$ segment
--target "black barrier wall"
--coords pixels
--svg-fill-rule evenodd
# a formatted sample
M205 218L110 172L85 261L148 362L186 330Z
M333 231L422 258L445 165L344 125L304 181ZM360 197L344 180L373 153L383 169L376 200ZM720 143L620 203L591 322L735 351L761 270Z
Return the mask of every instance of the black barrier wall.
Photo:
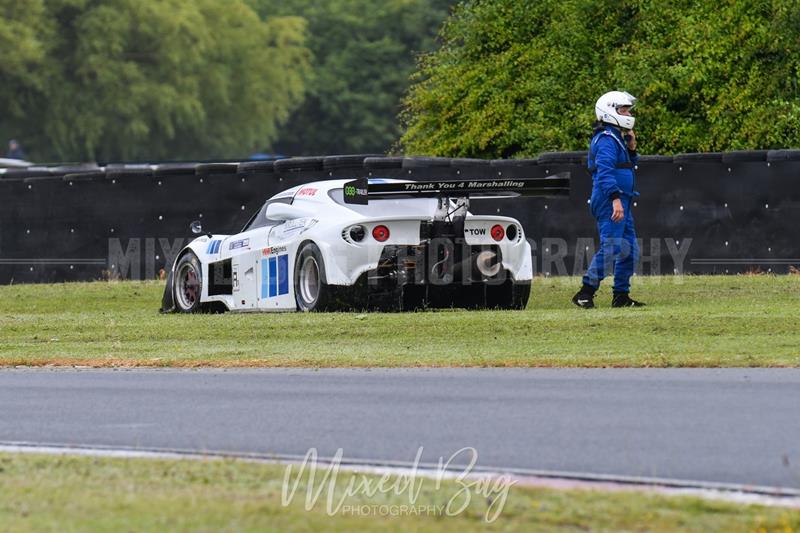
M202 220L204 229L219 233L236 233L269 196L292 186L321 179L367 175L424 180L441 178L540 177L570 171L573 189L569 198L473 199L470 210L477 214L497 213L520 219L533 248L535 272L546 275L582 275L597 246L595 223L588 208L592 180L585 170L585 152L545 153L532 160L483 160L349 156L286 159L275 162L149 165L9 170L0 175L0 283L47 282L116 278L155 279L192 237L188 226L192 220ZM773 272L785 273L800 265L800 241L795 230L800 226L800 150L776 150L642 157L637 172L637 189L642 193L633 206L642 252L640 274Z

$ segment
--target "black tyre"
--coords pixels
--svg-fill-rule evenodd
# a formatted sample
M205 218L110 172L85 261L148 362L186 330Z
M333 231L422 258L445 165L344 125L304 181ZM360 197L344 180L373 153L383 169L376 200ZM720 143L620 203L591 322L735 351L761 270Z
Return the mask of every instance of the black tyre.
M30 169L15 169L11 168L6 170L6 172L0 175L0 179L17 179L32 178L53 177L53 173L48 169L28 170Z
M322 157L296 157L292 158L289 158L277 160L274 164L275 171L280 172L318 171L322 171L324 158Z
M240 163L237 168L237 174L257 174L261 173L266 174L274 174L275 170L275 163L274 159L269 161L253 161Z
M531 290L531 281L525 282L517 282L513 284L512 304L511 309L522 310L526 308L529 301Z
M424 285L408 284L401 287L401 293L399 298L400 310L403 311L412 311L421 310L426 307L426 291Z
M308 242L300 248L295 264L294 273L294 281L295 297L298 309L306 312L327 310L330 298L330 292L325 281L325 275L324 264L320 250L314 243Z
M364 167L363 165L366 158L382 157L382 154L352 154L350 155L342 155L326 156L323 160L323 168L327 171L333 171L343 169L357 169L363 171Z
M405 312L421 310L427 306L425 285L404 284L378 294L371 294L369 297L369 309L384 312Z
M640 156L638 160L638 165L642 165L644 164L648 165L653 164L672 164L674 161L674 157L670 155L650 155L646 154Z
M236 174L239 164L237 163L205 163L203 164L198 164L195 168L195 174L198 176L225 175Z
M551 165L555 164L560 165L585 165L588 152L586 151L571 151L569 152L547 152L543 153L538 156L538 165Z
M144 180L148 178L152 178L154 175L154 171L149 168L132 168L126 169L114 169L106 171L106 175L105 176L106 180L119 180L123 179L140 180Z
M442 167L451 167L451 159L443 157L421 157L416 156L412 157L405 157L402 162L402 168L420 169L419 168L425 169L433 167L437 168Z
M179 175L184 176L188 175L192 176L195 175L195 169L198 163L171 163L169 164L162 164L157 166L153 173L156 178L170 176Z
M202 270L201 265L196 255L190 252L182 256L176 266L173 281L173 298L176 312L189 313L199 312L202 308L200 301L202 290Z
M530 281L514 282L509 278L505 282L499 285L488 285L486 288L486 307L491 308L517 310L525 309L529 299L531 286Z
M454 302L454 307L457 307L470 310L486 308L486 284L481 282L475 282L461 287L460 287L457 294L457 297Z
M767 162L768 150L739 150L737 151L726 152L722 154L722 162L726 164L732 164L744 162Z
M792 149L783 149L779 150L769 150L767 154L767 162L786 161L796 161L800 160L800 150Z
M704 152L702 153L683 153L673 156L673 162L680 165L694 163L722 163L722 152Z
M71 182L84 181L97 181L104 180L106 176L105 171L88 171L86 172L65 174L62 179L67 183Z
M368 170L385 169L401 169L404 157L368 157L364 159L363 164L364 168Z

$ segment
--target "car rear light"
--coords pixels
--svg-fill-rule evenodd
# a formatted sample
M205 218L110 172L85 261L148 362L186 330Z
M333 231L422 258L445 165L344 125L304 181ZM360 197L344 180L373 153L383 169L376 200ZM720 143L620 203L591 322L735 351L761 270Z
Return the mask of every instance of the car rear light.
M380 242L384 242L389 238L390 234L388 227L383 225L379 225L374 227L372 231L372 235L374 239Z
M350 238L355 242L359 242L363 240L366 234L366 230L363 226L359 225L355 225L350 228L349 233Z
M517 237L518 229L517 231L517 226L514 224L510 224L506 229L506 235L508 239L508 240L512 241L516 239Z
M505 235L505 231L503 227L499 224L492 227L490 232L492 237L495 241L499 241L503 239Z

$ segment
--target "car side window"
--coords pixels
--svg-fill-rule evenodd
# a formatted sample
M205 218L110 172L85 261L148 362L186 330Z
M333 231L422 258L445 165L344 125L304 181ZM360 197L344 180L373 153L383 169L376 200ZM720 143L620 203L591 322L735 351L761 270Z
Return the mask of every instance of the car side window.
M290 196L269 200L263 206L248 222L242 230L242 232L262 227L267 227L277 225L283 223L283 221L273 220L267 219L266 212L268 206L274 203L280 203L291 204L293 198Z

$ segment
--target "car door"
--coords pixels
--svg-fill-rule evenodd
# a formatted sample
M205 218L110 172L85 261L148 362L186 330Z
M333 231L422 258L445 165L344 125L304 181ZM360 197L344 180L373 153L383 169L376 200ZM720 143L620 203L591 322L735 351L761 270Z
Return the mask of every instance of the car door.
M257 227L243 232L229 238L223 243L231 259L231 287L235 308L244 311L258 309L258 277L259 267L257 258L262 248L266 245L269 227Z
M266 202L259 211L248 223L242 232L229 238L223 244L231 259L232 292L236 310L247 311L267 308L263 304L263 258L269 251L268 241L270 230L283 222L266 219L266 209L272 202L291 203L292 197L273 198Z

